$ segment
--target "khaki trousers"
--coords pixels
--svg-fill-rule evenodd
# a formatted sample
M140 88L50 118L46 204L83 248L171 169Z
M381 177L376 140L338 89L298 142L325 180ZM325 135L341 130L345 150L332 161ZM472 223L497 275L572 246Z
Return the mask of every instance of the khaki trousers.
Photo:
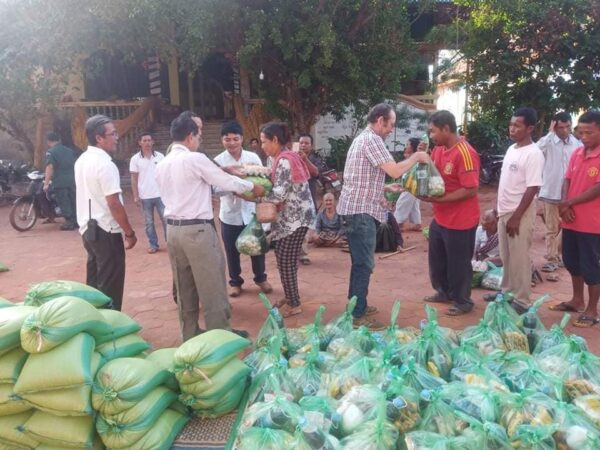
M531 285L531 278L532 274L530 252L535 222L536 212L535 200L523 215L520 223L519 234L513 237L508 236L506 229L506 225L513 213L505 214L499 217L498 226L499 248L503 266L502 292L511 292L518 301L525 305L530 305Z
M546 255L548 259L556 260L560 259L561 252L560 250L560 246L562 239L562 232L560 226L560 220L558 204L544 202L544 218L546 229Z
M225 262L222 250L215 230L212 224L202 224L181 226L167 225L167 243L172 270L178 296L178 303L179 317L183 342L197 335L200 330L198 325L200 301L204 309L204 317L207 330L220 328L225 329L230 329L229 321L231 314L230 306L227 296L225 274Z

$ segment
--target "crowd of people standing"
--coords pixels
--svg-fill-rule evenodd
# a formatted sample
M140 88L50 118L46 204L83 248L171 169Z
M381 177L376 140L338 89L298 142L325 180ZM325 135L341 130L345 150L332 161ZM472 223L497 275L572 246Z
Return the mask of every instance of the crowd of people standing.
M236 240L253 216L255 204L247 195L275 205L278 217L270 226L270 236L284 295L276 304L285 318L303 313L297 275L299 262L309 261L305 245L309 240L318 246L346 245L351 258L347 298L358 298L353 312L355 325L379 330L384 326L373 317L378 311L367 300L374 259L377 227L391 219L415 230L421 226L420 202L432 203L434 217L429 227L428 260L432 293L423 301L447 304L446 315L457 316L470 313L475 303L471 296L472 260L488 260L503 266L502 293L511 294L513 307L522 314L531 304L531 246L538 198L543 203L546 228L547 264L565 265L573 280L573 299L550 307L559 311L584 311L573 324L588 327L600 322L596 309L600 292L600 112L590 110L578 119L581 142L570 133L571 116L557 113L546 136L534 143L533 136L538 120L536 111L530 108L516 109L508 127L512 145L506 150L500 179L496 209L485 212L481 222L478 197L480 162L478 153L458 131L454 115L441 110L428 117L428 132L433 148L414 138L409 141L403 162L395 162L384 141L395 127L395 111L389 104L374 105L367 117L367 126L354 140L348 152L339 203L331 193L324 196L322 211L317 211L316 182L323 163L312 151L312 136L302 134L298 151L293 151L287 125L270 122L260 130L260 153L243 150L244 132L237 122L226 122L221 132L224 151L212 161L198 150L202 132L202 119L188 110L171 122L172 143L166 156L154 150L151 132L139 135L140 151L130 159L134 203L142 207L150 254L160 249L154 222L155 211L160 219L169 254L183 340L201 333L198 321L202 303L205 327L230 329L231 308L228 297L240 296L244 283ZM110 295L115 309L121 309L125 274L125 250L134 247L138 241L123 204L118 170L110 156L116 151L118 135L111 118L95 115L85 125L89 147L74 164L77 215L66 216L65 229L78 225L87 254L87 283ZM402 191L393 215L383 197L387 178L398 179L416 164L433 164L445 182L445 194L438 197L417 197ZM269 166L273 190L267 195L263 186L245 180L239 166L246 164ZM265 255L252 256L253 281L265 294L274 290L267 280ZM47 183L61 184L58 168L62 158L57 140L48 155ZM223 253L213 217L213 196L220 199L219 219ZM586 306L583 290L587 283L589 299ZM64 187L63 202L69 201L69 190ZM496 292L483 299L493 300Z

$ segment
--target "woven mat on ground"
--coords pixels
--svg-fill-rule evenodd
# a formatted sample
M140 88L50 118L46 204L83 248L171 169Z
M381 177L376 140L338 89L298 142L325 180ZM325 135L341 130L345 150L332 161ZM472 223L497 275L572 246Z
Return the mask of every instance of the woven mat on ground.
M172 450L220 450L225 448L235 421L237 413L233 413L216 419L205 419L195 418L191 419L179 435L173 444Z

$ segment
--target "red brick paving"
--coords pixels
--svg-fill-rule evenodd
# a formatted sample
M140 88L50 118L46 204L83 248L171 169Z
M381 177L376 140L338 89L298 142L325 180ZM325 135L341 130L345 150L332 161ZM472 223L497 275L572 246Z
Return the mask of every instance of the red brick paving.
M67 279L85 281L85 253L78 232L59 231L59 224L43 225L39 223L30 231L22 233L13 230L8 221L9 207L0 208L0 259L12 270L0 274L0 295L14 301L22 300L28 287L36 282L55 279ZM153 255L148 255L141 210L135 207L129 193L125 196L130 218L140 240L135 248L127 252L127 269L124 302L124 310L143 325L142 336L156 348L180 345L179 327L175 305L171 297L171 275L167 252L163 250ZM405 233L406 246L417 246L414 250L382 260L377 259L370 289L369 302L380 309L378 319L387 322L395 298L402 301L399 323L404 326L417 325L424 316L422 297L432 292L428 280L427 243L421 233ZM302 325L312 320L319 305L326 304L325 320L340 313L345 306L350 262L349 255L337 249L310 249L312 264L299 267L299 284L304 313L287 321L288 326ZM230 300L233 306L233 327L247 329L254 337L265 318L265 310L257 298L258 288L253 284L249 258L243 258L243 275L247 281L241 297ZM570 300L571 290L569 275L562 268L559 282L553 283L546 281L534 289L535 294L549 293L554 301ZM452 319L440 313L440 324L459 329L476 322L481 318L485 305L481 298L485 291L475 290L472 295L476 305L473 314ZM267 271L274 288L271 298L277 300L283 297L273 252L267 255ZM532 256L538 268L544 261L543 224L538 220ZM568 330L586 337L590 346L597 354L600 350L600 343L596 338L598 329L583 330L569 327ZM492 206L495 199L495 189L484 187L480 195L482 209ZM562 315L542 307L542 319L548 325L561 320ZM430 205L423 204L424 225L429 222L431 215Z

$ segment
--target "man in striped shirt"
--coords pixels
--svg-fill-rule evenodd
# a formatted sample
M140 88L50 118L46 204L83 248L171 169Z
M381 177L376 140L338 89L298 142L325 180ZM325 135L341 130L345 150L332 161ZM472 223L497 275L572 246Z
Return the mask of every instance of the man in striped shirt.
M433 203L434 216L429 230L429 264L431 284L435 291L433 295L425 297L424 301L450 304L446 315L457 316L472 311L471 288L472 271L471 260L474 252L475 236L480 214L477 192L479 183L480 160L478 154L468 142L457 135L457 128L454 116L449 111L438 111L429 118L429 135L435 145L431 157L445 184L445 196L421 199Z
M386 210L384 206L384 187L386 174L395 179L407 172L416 162L427 162L431 158L424 152L417 152L405 161L396 163L385 145L384 140L395 127L396 114L389 104L378 104L372 108L367 117L368 127L355 138L348 152L343 179L344 183L337 210L342 219L349 246L352 263L350 277L348 298L357 296L357 303L353 313L355 326L364 325L372 329L381 329L385 326L367 316L377 313L377 308L367 305L367 295L370 277L374 267L374 255L376 244L376 233L378 222L386 222Z

